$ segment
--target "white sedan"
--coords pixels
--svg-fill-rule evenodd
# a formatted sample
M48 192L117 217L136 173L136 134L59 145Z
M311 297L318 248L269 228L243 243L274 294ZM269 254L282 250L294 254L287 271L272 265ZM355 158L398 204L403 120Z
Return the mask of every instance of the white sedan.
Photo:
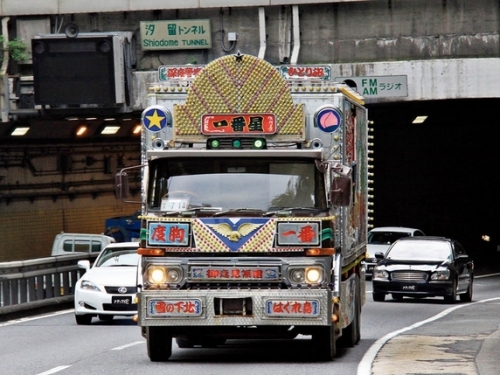
M137 314L137 305L134 300L137 292L137 270L139 259L137 252L139 242L110 243L100 254L91 268L89 260L80 260L77 265L87 271L77 282L74 295L75 317L77 324L89 325L96 315L100 320L112 320L114 316L132 316Z

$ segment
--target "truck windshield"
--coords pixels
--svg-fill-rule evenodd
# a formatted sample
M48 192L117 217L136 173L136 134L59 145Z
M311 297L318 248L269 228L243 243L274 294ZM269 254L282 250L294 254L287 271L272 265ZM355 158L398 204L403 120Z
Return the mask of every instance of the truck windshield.
M151 161L149 172L150 178L147 200L149 210L167 211L180 211L195 208L204 207L216 210L245 209L256 209L264 211L295 207L322 209L326 207L326 196L322 173L318 171L313 160L285 160L273 158L233 158L229 159L211 158L201 159L185 158L168 159L164 158Z

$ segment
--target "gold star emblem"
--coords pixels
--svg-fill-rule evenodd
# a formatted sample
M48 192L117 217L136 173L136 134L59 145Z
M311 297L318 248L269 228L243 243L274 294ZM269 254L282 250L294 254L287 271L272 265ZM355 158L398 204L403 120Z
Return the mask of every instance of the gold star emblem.
M155 110L153 115L151 116L144 116L149 120L149 124L148 128L153 128L151 127L156 126L160 129L162 128L161 125L161 121L165 119L165 117L159 116L157 112L157 110Z

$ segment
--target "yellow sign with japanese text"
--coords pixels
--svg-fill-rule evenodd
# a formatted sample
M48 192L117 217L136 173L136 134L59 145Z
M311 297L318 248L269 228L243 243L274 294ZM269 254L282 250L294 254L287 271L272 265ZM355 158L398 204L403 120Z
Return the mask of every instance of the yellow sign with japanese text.
M174 20L140 21L141 42L142 50L167 50L190 49L207 49L212 47L210 19L204 19L202 20Z

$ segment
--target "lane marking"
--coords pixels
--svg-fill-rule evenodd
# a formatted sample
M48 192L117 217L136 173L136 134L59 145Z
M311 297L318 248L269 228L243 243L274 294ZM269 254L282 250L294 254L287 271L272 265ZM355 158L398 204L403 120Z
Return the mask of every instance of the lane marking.
M139 341L135 342L121 346L110 349L112 350L122 350L136 345L143 344L146 342L144 341Z
M70 366L59 366L47 371L46 371L42 373L36 374L39 375L48 375L52 374L65 370L67 368L72 367Z
M374 361L378 353L381 349L389 340L398 335L436 320L447 315L453 311L460 308L473 305L475 304L479 304L497 300L500 300L500 296L471 303L460 305L453 307L449 308L434 316L430 318L416 323L412 325L393 332L386 335L375 342L364 355L358 366L357 375L372 375L371 369Z
M40 319L50 317L52 317L65 314L74 312L74 308L69 310L62 310L52 313L36 316L32 317L28 317L12 320L6 322L0 323L0 327L12 325Z

